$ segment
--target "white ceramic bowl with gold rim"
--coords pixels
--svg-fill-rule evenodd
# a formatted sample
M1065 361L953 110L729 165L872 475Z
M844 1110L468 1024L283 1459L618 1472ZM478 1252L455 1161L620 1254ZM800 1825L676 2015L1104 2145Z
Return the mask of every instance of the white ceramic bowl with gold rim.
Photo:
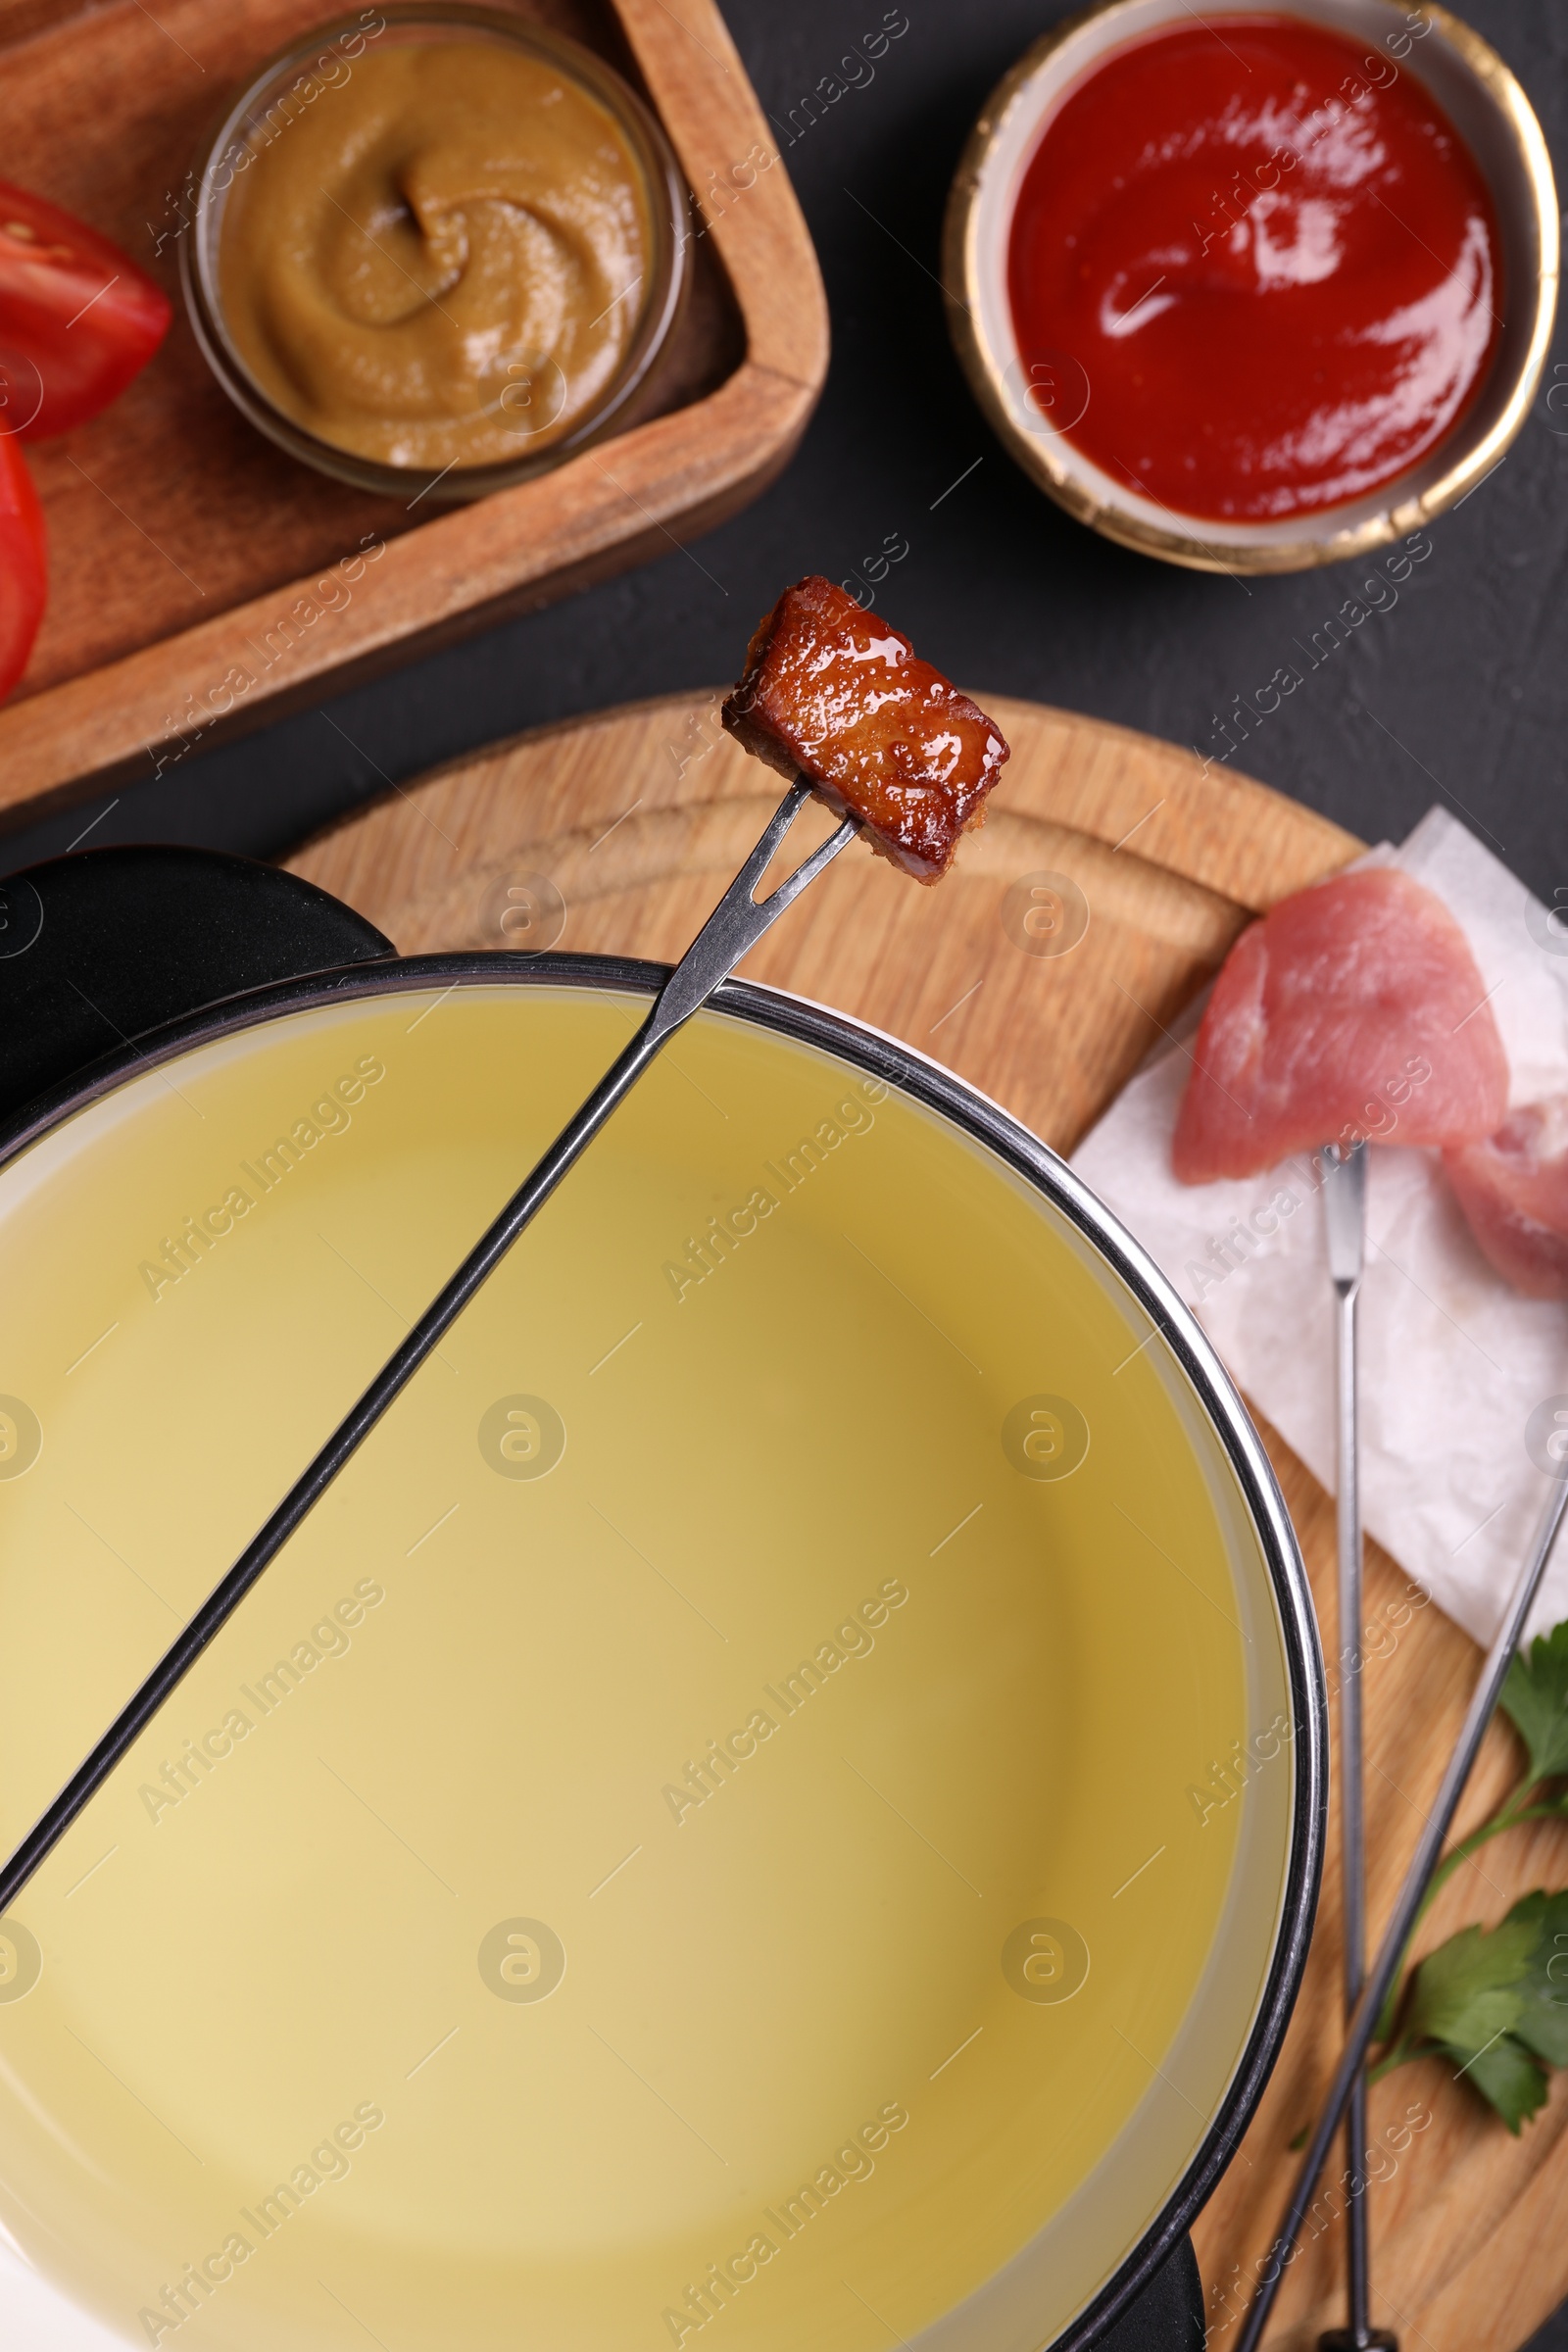
M1544 367L1556 312L1560 243L1558 206L1550 160L1535 114L1515 77L1489 44L1446 9L1388 0L1298 0L1273 10L1255 0L1205 0L1204 21L1281 13L1347 34L1412 73L1438 101L1471 150L1493 195L1499 229L1505 320L1482 392L1454 431L1416 466L1373 494L1305 517L1243 524L1185 515L1126 488L1066 437L1092 395L1084 368L1069 352L1059 355L1054 416L1037 403L1018 348L1007 286L1007 259L1014 204L1043 131L1067 92L1108 54L1140 38L1194 20L1185 0L1102 0L1045 34L997 86L975 123L954 182L945 227L944 275L953 337L982 409L1023 469L1074 516L1125 546L1191 568L1257 573L1317 567L1394 542L1456 505L1498 465L1523 424Z

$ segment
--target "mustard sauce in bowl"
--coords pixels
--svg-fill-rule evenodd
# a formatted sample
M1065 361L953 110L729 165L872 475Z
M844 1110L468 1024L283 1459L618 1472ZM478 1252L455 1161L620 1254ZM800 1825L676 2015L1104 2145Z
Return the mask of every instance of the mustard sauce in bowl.
M203 170L200 224L187 284L199 334L230 397L292 453L368 487L404 489L411 478L441 479L446 495L471 495L550 462L608 425L646 375L678 306L681 253L673 224L680 192L660 132L628 89L587 50L478 9L387 12L384 31L361 36L352 60L322 38L271 66L235 104Z

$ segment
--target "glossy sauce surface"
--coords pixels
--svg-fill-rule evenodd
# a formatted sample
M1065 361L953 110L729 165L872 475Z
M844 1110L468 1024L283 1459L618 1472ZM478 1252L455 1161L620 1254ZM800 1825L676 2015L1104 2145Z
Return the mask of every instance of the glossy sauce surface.
M811 574L786 591L752 635L744 677L723 707L725 726L751 751L790 777L803 772L837 812L855 815L874 849L923 883L934 883L950 867L960 834L984 821L985 803L1010 752L995 722L931 664L915 655L908 638L825 576Z
M551 61L491 40L429 40L366 53L338 85L319 85L309 111L276 109L255 132L224 210L220 254L220 294L230 337L259 385L287 416L331 445L392 466L427 468L508 463L558 442L613 385L645 306L651 236L646 183L623 131L596 96Z
M1484 379L1503 301L1493 201L1473 157L1407 63L1289 16L1226 17L1223 34L1189 22L1112 54L1070 91L1048 125L1020 185L1011 232L1007 279L1020 359L1042 412L1051 417L1070 363L1087 380L1087 405L1076 421L1055 416L1068 440L1120 483L1182 514L1266 523L1372 494L1433 452L1465 414Z

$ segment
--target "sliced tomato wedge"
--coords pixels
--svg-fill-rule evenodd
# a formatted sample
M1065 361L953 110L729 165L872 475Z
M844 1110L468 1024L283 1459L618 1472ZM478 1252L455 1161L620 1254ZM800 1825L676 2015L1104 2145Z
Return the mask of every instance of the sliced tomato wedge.
M0 431L0 699L9 694L25 667L47 599L46 534L42 510L24 456L15 436Z
M68 431L96 416L126 387L160 346L171 322L172 307L161 288L113 243L42 197L0 180L0 430L28 439L45 439Z

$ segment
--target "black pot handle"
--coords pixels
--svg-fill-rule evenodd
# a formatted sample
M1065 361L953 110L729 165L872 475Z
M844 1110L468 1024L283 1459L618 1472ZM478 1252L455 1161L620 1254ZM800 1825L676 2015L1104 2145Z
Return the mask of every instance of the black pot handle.
M395 956L393 944L355 911L314 885L265 863L187 847L113 847L47 861L0 880L0 1125L38 1098L154 1029L224 999L276 981Z
M1163 2264L1111 2329L1100 2340L1095 2352L1201 2352L1205 2341L1203 2295L1201 2282L1190 2237L1183 2235Z

